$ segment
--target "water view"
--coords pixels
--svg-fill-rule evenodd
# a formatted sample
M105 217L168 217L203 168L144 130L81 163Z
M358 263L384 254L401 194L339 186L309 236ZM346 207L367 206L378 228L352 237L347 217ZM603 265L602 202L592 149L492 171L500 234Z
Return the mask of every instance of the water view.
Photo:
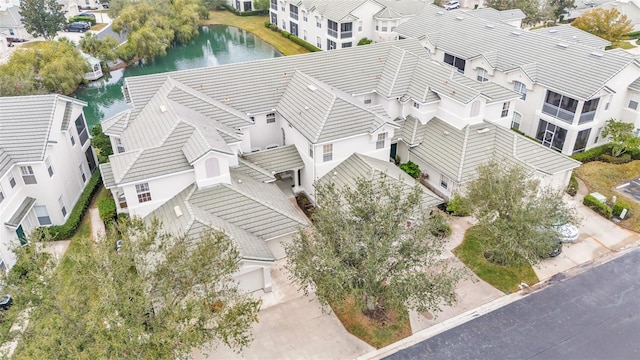
M205 67L277 57L282 55L274 48L245 30L222 25L200 27L200 34L191 44L168 49L166 56L143 65L138 65L123 69L113 71L102 79L91 83L78 89L74 96L88 103L84 110L88 125L91 127L103 120L113 116L130 107L124 100L121 89L125 77Z

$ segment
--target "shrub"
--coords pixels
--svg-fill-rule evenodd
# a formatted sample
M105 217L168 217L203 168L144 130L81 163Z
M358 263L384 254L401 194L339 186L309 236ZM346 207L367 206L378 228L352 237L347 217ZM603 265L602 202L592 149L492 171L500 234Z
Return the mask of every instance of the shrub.
M630 154L625 153L625 154L620 155L619 157L615 157L611 155L605 154L600 155L600 156L598 160L609 163L614 164L624 164L629 162L632 160Z
M640 39L640 31L635 31L627 34L625 35L631 39Z
M281 31L280 33L283 37L287 38L291 37L289 36L292 34L287 31Z
M53 240L63 240L71 238L77 229L90 203L92 198L99 186L101 179L100 171L96 170L89 181L74 207L66 223L62 225L53 225L48 228Z
M612 215L619 217L623 210L623 209L627 209L628 212L626 216L624 216L628 218L631 215L629 211L631 210L631 205L630 205L623 200L617 200L613 207L612 211Z
M76 16L68 19L69 24L70 23L77 22L83 22L90 23L92 27L93 26L96 25L96 19L92 17L86 16Z
M370 39L369 39L365 37L361 39L360 39L357 44L358 46L371 44L374 41Z
M450 227L447 222L446 217L442 213L438 212L431 216L430 215L429 230L432 235L436 237L442 238L446 237L450 235L452 231Z
M578 190L579 186L579 184L575 176L576 175L572 173L571 177L570 178L569 184L566 191L569 195L574 196L575 196Z
M462 197L456 194L453 198L451 198L447 204L446 208L452 215L457 216L469 216L471 212L468 206Z
M601 202L591 195L586 195L583 200L583 204L596 212L609 220L612 216L612 209L607 205Z
M415 179L416 179L420 176L421 172L418 165L410 161L406 162L408 163L404 163L400 165L400 169L407 173L408 174Z
M267 20L264 24L266 28L271 28L272 24L268 21Z
M114 199L111 197L106 197L99 200L97 205L98 205L99 214L101 219L107 224L115 220L116 218L116 207Z
M304 40L299 38L294 35L291 34L289 37L290 40L295 43L303 47L311 52L317 52L322 50Z
M601 146L579 153L571 155L571 159L572 158L583 163L585 163L598 160L600 156L606 153L611 154L611 146L607 144L602 146Z

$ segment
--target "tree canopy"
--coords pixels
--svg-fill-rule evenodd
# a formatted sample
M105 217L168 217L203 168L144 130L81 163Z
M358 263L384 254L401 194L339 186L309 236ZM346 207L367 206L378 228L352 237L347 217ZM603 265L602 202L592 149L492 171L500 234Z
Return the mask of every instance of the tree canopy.
M35 37L44 37L48 42L56 36L57 32L63 29L66 21L62 7L56 0L22 0L20 3L20 8L19 12L21 16L21 20L27 32Z
M99 59L104 63L118 59L116 49L120 42L115 38L108 35L101 39L98 38L95 34L87 32L80 40L79 44L82 51Z
M30 322L13 357L19 359L53 358L64 359L92 359L99 358L128 359L135 358L152 359L187 358L194 347L201 347L213 341L226 344L239 351L251 341L250 327L256 320L260 302L239 291L236 283L228 280L239 268L239 253L231 241L223 232L206 231L194 238L175 236L164 231L159 223L145 224L135 219L131 224L122 226L97 242L86 239L75 239L63 261L54 272L45 271L34 250L19 257L19 267L10 270L16 280L9 282L9 290L18 295L16 303L31 298L31 303L23 306L32 306ZM122 239L122 247L116 251L116 239ZM25 286L24 273L28 276L30 286Z
M60 41L42 42L35 43L29 48L20 48L13 53L8 62L0 66L0 96L25 95L37 93L45 93L54 92L62 94L71 94L84 79L84 74L89 70L89 66L79 52L71 42L61 39Z
M533 26L543 21L553 20L553 11L550 11L550 5L546 2L542 4L539 0L484 0L484 6L496 9L501 11L505 10L518 9L522 10L526 16L522 23L525 25Z
M339 303L351 296L366 316L371 316L387 309L400 309L404 306L422 311L437 312L442 304L452 304L455 300L455 286L461 274L449 267L439 258L443 251L444 239L432 235L431 218L422 206L422 193L418 188L410 191L403 186L385 178L379 181L358 179L353 188L338 189L332 184L318 186L316 190L318 206L313 215L313 228L302 230L293 242L285 248L287 256L287 268L292 272L294 280L306 294L314 290L321 304Z
M608 119L602 132L603 137L609 137L612 148L612 156L618 157L628 151L638 150L640 146L640 138L635 135L634 132L635 127L633 123L628 123L616 120L617 119Z
M571 23L573 26L609 41L613 43L624 39L626 34L633 30L633 26L630 19L625 15L620 13L617 9L613 8L610 9L596 8L582 14L582 15Z
M478 219L480 225L490 232L491 238L484 246L485 257L492 262L500 264L516 264L520 262L536 263L548 256L549 251L555 247L557 234L553 226L563 221L577 224L579 220L576 210L565 203L563 199L563 193L550 187L541 187L538 179L534 178L532 172L517 164L506 161L494 161L478 166L478 177L467 185L466 190L460 197L459 201L465 202L463 208L470 211L472 215Z

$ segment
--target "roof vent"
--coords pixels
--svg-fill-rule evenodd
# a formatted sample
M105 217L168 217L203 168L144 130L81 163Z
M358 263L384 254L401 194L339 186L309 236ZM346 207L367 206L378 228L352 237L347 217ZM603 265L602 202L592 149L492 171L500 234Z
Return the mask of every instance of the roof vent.
M306 87L308 87L308 89L312 91L316 91L317 89L317 87L311 84L310 84Z
M490 131L490 128L480 128L482 129L478 129L477 132L479 134L481 134L486 133Z
M557 29L549 29L549 33L556 33L557 31Z
M603 54L605 53L594 51L590 53L591 55L601 58L605 55Z
M462 20L465 18L462 16L456 16L456 19L458 20Z
M569 46L568 44L564 43L558 43L557 46L563 48L568 48Z
M487 28L492 29L496 26L493 24L486 24L485 27Z
M160 109L162 113L163 111L163 113L167 111L167 109L165 105L160 105Z
M517 30L515 30L511 32L512 35L516 35L517 36L521 35L522 32Z
M439 15L443 15L446 13L443 11L439 11L435 14Z
M177 204L174 208L174 212L177 218L180 218L183 214L183 213L180 206L178 205Z

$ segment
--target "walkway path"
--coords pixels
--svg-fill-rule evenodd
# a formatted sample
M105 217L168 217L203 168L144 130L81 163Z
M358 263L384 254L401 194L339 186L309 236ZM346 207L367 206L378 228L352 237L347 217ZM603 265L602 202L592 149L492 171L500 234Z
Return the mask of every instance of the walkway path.
M91 207L89 211L91 226L92 236L93 240L97 242L99 240L105 236L106 232L105 225L99 215L99 211L97 207Z

